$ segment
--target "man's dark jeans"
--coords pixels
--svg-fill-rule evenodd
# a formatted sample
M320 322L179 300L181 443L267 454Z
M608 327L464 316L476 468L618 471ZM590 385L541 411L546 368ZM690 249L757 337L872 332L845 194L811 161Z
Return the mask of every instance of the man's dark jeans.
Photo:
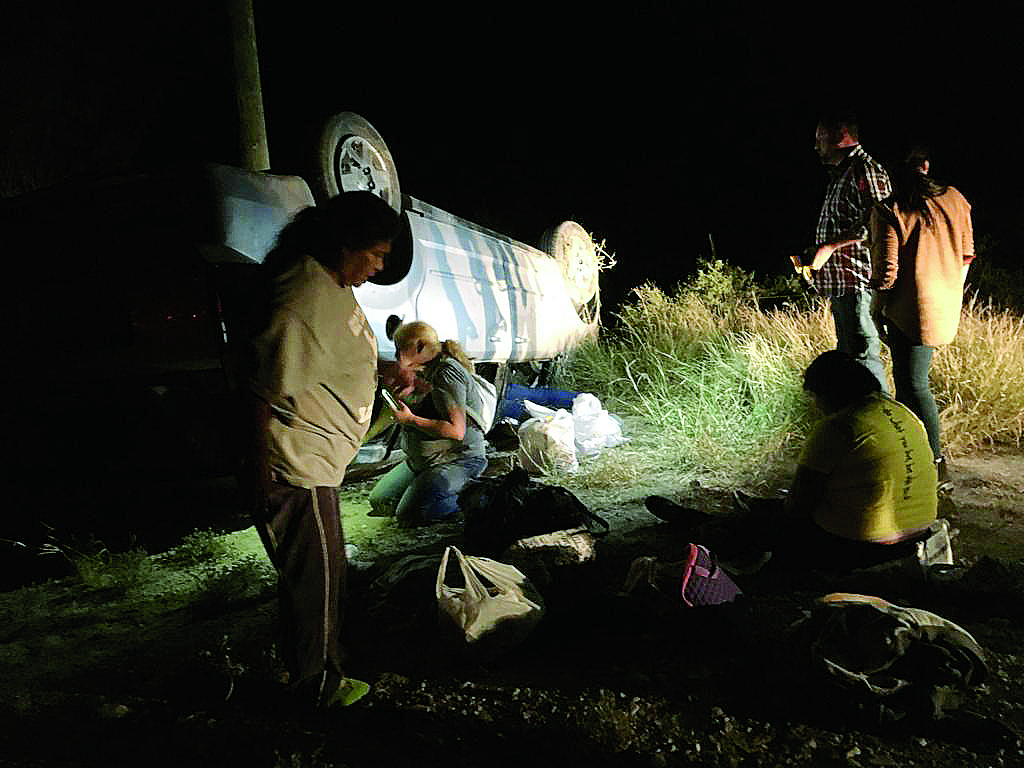
M866 289L830 298L831 311L835 325L838 349L851 355L864 365L880 382L882 391L888 393L889 386L884 365L881 360L881 343L878 330L871 316L871 307L873 291Z

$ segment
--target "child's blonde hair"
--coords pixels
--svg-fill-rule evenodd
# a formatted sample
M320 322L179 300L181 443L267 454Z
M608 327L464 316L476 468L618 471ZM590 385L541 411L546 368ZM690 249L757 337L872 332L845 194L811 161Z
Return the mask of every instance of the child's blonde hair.
M399 325L391 335L397 352L414 346L417 353L425 349L429 350L431 361L442 354L449 356L457 361L468 371L472 373L474 369L473 363L466 355L459 342L451 339L441 342L435 329L427 323L422 321L412 321Z

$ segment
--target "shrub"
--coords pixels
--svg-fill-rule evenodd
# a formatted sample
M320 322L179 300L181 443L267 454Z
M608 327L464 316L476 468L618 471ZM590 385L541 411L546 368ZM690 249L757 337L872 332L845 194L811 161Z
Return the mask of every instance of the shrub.
M142 549L134 548L126 552L111 552L104 544L93 537L84 545L72 539L65 542L52 527L48 526L49 530L47 542L40 547L39 554L43 556L54 556L63 557L71 564L78 579L87 587L94 589L116 588L124 592L148 578L152 571L152 565L146 553Z
M197 530L185 536L181 544L176 547L165 558L166 562L179 565L197 564L222 557L229 551L225 538L210 530Z

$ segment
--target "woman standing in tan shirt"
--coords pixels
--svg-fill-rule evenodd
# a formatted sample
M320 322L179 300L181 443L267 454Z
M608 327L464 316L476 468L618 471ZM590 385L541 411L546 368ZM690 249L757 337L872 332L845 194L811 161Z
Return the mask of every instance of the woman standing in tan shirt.
M930 164L927 152L917 147L906 154L904 161L889 172L895 193L875 208L871 218L872 284L878 293L873 313L879 328L884 328L892 357L896 399L909 407L923 421L936 462L940 491L952 488L948 466L941 452L938 412L928 379L934 348L952 342L958 328L967 269L975 254L970 206L961 193L953 187L936 183L928 174Z
M337 489L369 426L377 383L377 342L352 290L382 269L399 225L398 214L383 200L367 191L351 191L299 212L283 230L262 265L266 287L263 326L253 340L255 359L250 383L252 516L268 554L279 575L279 621L281 625L281 654L289 671L289 689L298 708L348 704L367 692L367 685L343 675L340 636L345 607L347 563Z

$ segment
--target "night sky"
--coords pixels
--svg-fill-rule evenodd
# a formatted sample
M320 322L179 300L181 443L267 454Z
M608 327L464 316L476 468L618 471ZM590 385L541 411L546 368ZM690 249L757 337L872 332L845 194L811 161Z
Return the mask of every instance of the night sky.
M602 283L613 302L645 278L669 287L690 272L697 257L710 255L709 234L721 259L766 273L784 271L787 254L809 243L825 178L813 149L814 125L823 106L851 106L861 116L863 145L881 161L908 135L921 136L933 146L933 175L959 187L975 206L976 228L1000 238L1019 236L1023 200L1011 150L1022 134L1020 22L1006 13L994 18L869 16L862 10L827 19L761 4L757 13L737 6L721 17L692 4L673 4L678 10L571 11L511 4L469 16L373 7L372 14L351 5L254 0L272 170L300 173L312 150L315 126L333 111L355 111L369 120L383 136L395 159L403 192L529 243L546 227L572 217L609 244L620 264ZM211 3L185 2L99 11L69 3L16 6L0 41L7 137L0 156L0 192L5 196L72 179L179 164L191 160L231 161L233 117L222 21Z

